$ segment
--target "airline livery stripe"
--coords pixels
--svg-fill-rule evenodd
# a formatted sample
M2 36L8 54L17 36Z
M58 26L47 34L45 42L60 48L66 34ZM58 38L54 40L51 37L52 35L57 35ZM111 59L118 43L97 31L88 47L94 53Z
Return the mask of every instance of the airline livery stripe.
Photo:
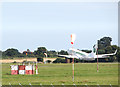
M86 56L84 54L77 52L75 52L81 55Z

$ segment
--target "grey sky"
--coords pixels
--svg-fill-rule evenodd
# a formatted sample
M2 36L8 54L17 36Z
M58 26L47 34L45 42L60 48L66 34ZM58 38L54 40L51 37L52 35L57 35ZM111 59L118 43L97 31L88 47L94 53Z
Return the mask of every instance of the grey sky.
M74 46L74 48L85 49L92 49L92 47L96 42L99 39L105 36L113 37L111 38L113 39L112 43L117 45L118 41L118 9L117 2L88 2L85 3L81 2L69 3L71 2L30 2L19 2L17 3L13 2L7 3L9 2L4 2L2 5L2 50L6 50L8 48L15 48L20 49L18 50L22 52L24 50L28 49L28 48L33 51L37 49L37 47L44 46L49 50L54 50L52 49L59 50L64 49L66 50L71 47L70 42L70 35L71 33L75 33L77 37Z

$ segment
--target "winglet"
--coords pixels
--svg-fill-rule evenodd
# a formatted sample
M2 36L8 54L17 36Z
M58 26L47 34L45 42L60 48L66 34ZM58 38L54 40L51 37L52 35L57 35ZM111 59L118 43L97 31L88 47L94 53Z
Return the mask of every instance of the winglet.
M114 56L117 52L117 48L114 53Z

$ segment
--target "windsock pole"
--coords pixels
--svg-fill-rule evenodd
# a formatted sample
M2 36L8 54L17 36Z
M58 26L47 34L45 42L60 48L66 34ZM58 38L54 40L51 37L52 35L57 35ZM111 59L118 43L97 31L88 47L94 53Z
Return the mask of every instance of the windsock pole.
M74 58L72 58L72 62L73 68L72 66L73 72L73 83L74 81ZM72 47L73 49L73 44Z
M71 38L72 50L73 48L73 44L76 38L76 35L75 34L71 34ZM73 74L72 79L74 83L74 58L72 58L72 70ZM72 54L73 56L73 51Z

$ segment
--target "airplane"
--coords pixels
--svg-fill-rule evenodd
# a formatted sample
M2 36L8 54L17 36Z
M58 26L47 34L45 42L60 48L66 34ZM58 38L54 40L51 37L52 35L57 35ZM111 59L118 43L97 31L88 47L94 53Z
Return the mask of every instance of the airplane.
M98 58L100 58L101 60L101 58L105 59L106 58L110 58L107 56L115 55L117 53L117 49L114 53L106 54L102 54L98 55L96 54L97 52L97 45L95 45L94 44L93 49L91 53L87 53L77 49L71 48L67 50L69 51L67 51L69 55L58 55L58 57L72 58L80 59L81 60L92 61Z

